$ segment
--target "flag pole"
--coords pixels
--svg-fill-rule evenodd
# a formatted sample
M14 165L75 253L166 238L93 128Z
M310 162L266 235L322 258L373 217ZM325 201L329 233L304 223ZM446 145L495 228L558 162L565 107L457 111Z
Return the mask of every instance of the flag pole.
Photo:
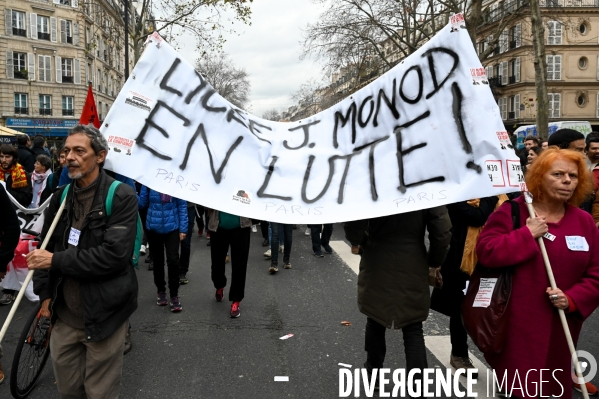
M569 328L564 310L558 308L558 312L570 352L572 360L574 364L577 378L577 382L580 386L584 399L590 399L582 373L571 334ZM537 241L540 247L546 270L550 283L552 289L556 289L557 287L553 272L544 242L542 237L538 237ZM535 212L532 204L533 200L532 194L526 190L527 191L523 191L526 205L531 218L535 218Z

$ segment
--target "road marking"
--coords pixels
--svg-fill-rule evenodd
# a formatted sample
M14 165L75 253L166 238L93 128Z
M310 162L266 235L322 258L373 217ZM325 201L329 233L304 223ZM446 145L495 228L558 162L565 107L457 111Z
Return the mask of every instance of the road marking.
M334 250L335 252L354 272L357 275L359 271L359 265L361 257L357 255L351 254L351 247L343 241L330 241L330 245Z
M425 343L427 348L438 360L445 368L452 370L452 376L453 374L453 368L450 364L451 346L450 336L425 336ZM487 387L491 387L488 383L487 373L489 369L471 353L469 353L470 359L472 360L473 364L478 370L478 376L477 383L472 385L472 390L477 393L479 398L496 398L492 394L492 389L489 389L489 395L487 395ZM460 382L462 386L466 387L466 378L462 375L460 378Z
M430 351L444 367L453 370L449 362L451 351L451 345L450 336L425 336L425 340L426 346ZM359 271L360 256L351 254L351 247L343 241L331 241L330 244L337 254L357 275ZM470 358L479 372L477 383L473 387L473 391L478 393L478 397L487 397L487 386L488 382L487 375L488 368L478 359L470 353ZM466 387L466 377L460 377L460 382L462 386ZM492 391L490 389L488 398L496 398L491 395Z
M274 379L275 382L289 382L289 377L287 376L275 376Z

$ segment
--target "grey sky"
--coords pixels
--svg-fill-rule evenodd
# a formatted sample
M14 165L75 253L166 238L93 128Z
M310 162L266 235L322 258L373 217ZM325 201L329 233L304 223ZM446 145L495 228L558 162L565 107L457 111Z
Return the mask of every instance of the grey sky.
M234 27L240 35L227 35L227 41L224 46L224 51L228 53L237 67L244 67L250 76L251 88L251 113L259 117L268 109L275 108L280 111L293 104L291 96L304 83L313 78L320 81L323 73L319 65L311 60L300 61L302 35L301 30L310 22L315 22L324 8L320 5L313 4L310 0L254 0L251 6L252 10L251 26L235 23ZM198 55L186 50L194 48L194 44L190 43L180 50L182 56L193 64Z

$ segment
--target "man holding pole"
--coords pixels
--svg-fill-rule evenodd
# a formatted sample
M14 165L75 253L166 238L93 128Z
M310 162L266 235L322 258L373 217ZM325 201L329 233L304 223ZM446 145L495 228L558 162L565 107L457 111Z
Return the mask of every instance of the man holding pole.
M129 316L137 309L138 286L136 276L130 261L134 248L137 214L137 198L133 189L125 184L119 184L114 191L110 216L107 215L106 204L109 189L114 180L102 170L108 149L107 141L98 130L91 126L76 125L69 133L64 148L71 184L57 191L46 211L42 236L51 235L46 248L32 251L27 257L29 269L34 271L34 290L42 302L42 311L46 317L52 316L53 328L50 344L55 376L61 398L118 398L120 391L124 345ZM57 212L65 188L66 192L64 212ZM58 218L56 229L49 233L54 218Z

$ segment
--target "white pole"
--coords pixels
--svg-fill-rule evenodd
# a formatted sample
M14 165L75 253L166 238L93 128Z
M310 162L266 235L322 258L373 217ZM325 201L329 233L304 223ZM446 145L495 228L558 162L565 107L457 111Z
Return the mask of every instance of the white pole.
M21 301L27 287L31 280L33 276L34 270L30 270L27 275L25 280L22 286L0 331L0 343L1 343ZM65 199L59 208L57 213L51 225L41 246L39 249L45 249L47 245L49 240L53 233L63 211L65 207L66 201ZM0 347L0 356L1 358L2 352Z
M571 334L569 328L564 310L558 308L558 311L563 328L574 365L578 381L584 398L589 399L589 396L587 391L585 382L583 378L582 373ZM544 243L543 238L539 237L537 240L539 244L552 290L557 288L557 287L550 263ZM535 212L532 204L533 198L529 192L525 191L524 194L527 207L531 218L535 218Z

